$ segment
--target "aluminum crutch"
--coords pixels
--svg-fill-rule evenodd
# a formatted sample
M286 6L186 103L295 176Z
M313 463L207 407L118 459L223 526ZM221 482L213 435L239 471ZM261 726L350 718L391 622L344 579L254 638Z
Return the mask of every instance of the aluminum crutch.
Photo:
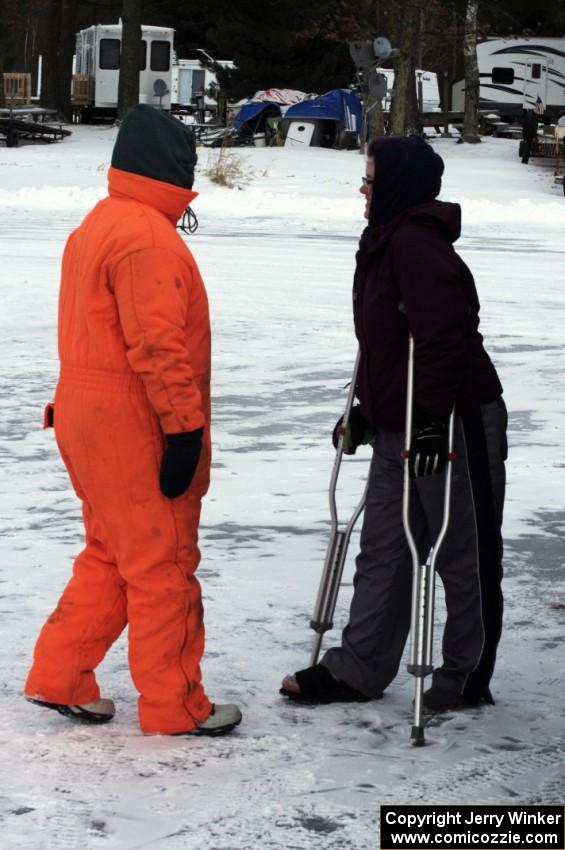
M447 461L444 476L444 497L443 520L439 533L431 548L426 563L421 563L410 524L410 499L411 481L409 473L409 460L413 415L414 375L414 342L411 335L409 341L405 448L402 454L404 461L403 524L413 563L413 574L411 620L411 634L410 657L407 669L415 678L414 721L411 734L412 743L416 746L423 746L425 742L423 719L423 690L425 677L432 673L433 635L435 588L435 567L440 548L445 538L450 518L450 506L452 475L452 463L456 456L453 451L455 406L451 412L448 429L448 444Z
M316 632L310 660L310 666L317 664L324 633L333 628L333 618L351 534L356 523L365 506L368 487L368 480L362 497L348 522L344 525L339 522L336 501L336 487L343 454L344 435L340 434L329 487L329 499L331 519L331 531L316 603L310 626ZM347 398L343 419L343 429L347 426L355 395L357 375L360 361L360 351L358 350Z

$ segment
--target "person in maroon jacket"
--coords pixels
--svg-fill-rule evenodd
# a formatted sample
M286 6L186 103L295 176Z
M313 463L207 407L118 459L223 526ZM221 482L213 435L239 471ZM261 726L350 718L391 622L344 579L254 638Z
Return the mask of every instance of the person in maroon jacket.
M460 205L437 201L444 167L441 157L422 139L392 137L369 144L366 175L360 190L365 195L368 224L360 241L353 287L353 315L361 356L357 389L359 404L353 408L345 440L349 454L372 433L373 456L349 621L343 632L341 646L328 649L319 664L283 678L281 693L293 700L321 703L378 699L396 676L410 628L412 562L402 523L403 459L409 333L415 342L414 419L409 465L413 487L411 519L422 563L441 526L449 414L456 404L455 448L450 525L436 565L445 589L447 616L442 645L443 663L434 670L431 687L423 695L427 711L442 711L493 702L490 687L502 625L502 518L504 502L507 416L498 375L484 348L479 329L479 303L472 274L452 246L461 233ZM338 422L333 437L337 446Z

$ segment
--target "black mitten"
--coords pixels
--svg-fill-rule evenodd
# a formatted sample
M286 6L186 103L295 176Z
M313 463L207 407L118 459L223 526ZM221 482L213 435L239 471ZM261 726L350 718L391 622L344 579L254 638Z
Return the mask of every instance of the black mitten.
M162 458L159 481L161 491L168 499L173 499L181 495L187 490L191 483L199 461L202 445L203 427L193 431L175 434L165 434L167 444Z
M412 478L440 474L444 469L447 458L447 444L448 418L427 415L420 412L415 415L414 422L415 426L412 437L409 456L409 473Z
M349 416L348 424L343 435L343 450L345 454L354 455L358 447L369 443L374 436L370 431L369 427L361 411L360 405L354 405L351 409ZM343 416L341 416L334 427L332 435L332 442L335 449L337 449L340 433L339 429L342 428Z

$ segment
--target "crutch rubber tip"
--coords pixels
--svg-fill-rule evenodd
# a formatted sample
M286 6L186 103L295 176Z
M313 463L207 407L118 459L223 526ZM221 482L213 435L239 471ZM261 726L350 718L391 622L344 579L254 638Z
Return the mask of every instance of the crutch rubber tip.
M413 726L412 729L411 736L412 742L414 746L424 746L426 742L425 741L424 730L423 726Z
M314 620L310 620L310 628L319 635L323 635L327 631L333 629L333 621L329 622L320 621Z

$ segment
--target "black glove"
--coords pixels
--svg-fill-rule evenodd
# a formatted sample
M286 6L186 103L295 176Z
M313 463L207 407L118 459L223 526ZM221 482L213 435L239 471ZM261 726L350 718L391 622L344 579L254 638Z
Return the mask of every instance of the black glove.
M198 464L201 452L203 427L192 431L165 435L167 444L161 462L159 481L161 491L168 499L173 499L183 494L190 485Z
M343 448L344 454L350 455L354 455L359 445L367 444L371 440L373 436L361 411L360 405L356 405L351 408L349 416L348 424L343 435ZM340 435L339 430L342 426L344 417L342 415L334 427L332 435L332 442L335 449L337 450Z
M412 437L409 455L409 475L414 478L439 474L443 471L447 460L447 449L448 417L434 417L416 412L414 419L415 428Z

